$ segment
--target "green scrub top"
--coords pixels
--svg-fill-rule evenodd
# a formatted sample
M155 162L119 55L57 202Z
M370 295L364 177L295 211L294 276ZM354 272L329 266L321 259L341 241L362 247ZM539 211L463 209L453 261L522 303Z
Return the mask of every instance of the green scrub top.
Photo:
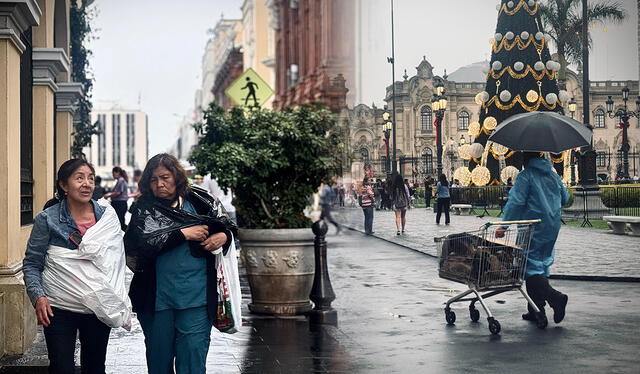
M156 305L155 310L160 311L170 309L183 309L206 306L206 284L207 280L206 271L206 258L194 258L190 253L189 244L186 240L184 243L158 257L156 263L157 280L156 281ZM183 209L188 212L192 213L196 213L194 208L189 202L184 201Z

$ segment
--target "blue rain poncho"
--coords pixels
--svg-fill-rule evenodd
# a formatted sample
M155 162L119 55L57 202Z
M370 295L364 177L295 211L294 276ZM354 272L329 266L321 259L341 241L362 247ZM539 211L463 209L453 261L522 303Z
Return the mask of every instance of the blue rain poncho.
M509 192L509 198L504 210L503 221L541 219L541 223L535 225L530 247L525 273L526 277L541 274L549 277L549 268L554 263L555 251L554 247L561 225L561 218L562 206L569 201L569 194L564 186L560 177L553 171L551 162L542 158L536 158L529 161L528 165L517 177L514 185Z

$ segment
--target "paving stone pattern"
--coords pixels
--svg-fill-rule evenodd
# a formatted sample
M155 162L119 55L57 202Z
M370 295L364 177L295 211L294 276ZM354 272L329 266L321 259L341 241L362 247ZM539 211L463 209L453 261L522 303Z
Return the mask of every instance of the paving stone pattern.
M556 259L552 269L553 275L620 277L640 278L640 238L629 235L616 235L604 230L590 229L563 225L556 244ZM444 215L439 226L435 222L435 215L431 209L418 208L408 210L405 235L396 236L395 215L390 211L374 211L374 236L433 256L437 256L434 238L454 233L478 230L485 222L500 221L497 217L484 217L451 215L451 225L444 225ZM335 210L334 215L338 221L346 226L364 232L364 218L361 208L343 208Z

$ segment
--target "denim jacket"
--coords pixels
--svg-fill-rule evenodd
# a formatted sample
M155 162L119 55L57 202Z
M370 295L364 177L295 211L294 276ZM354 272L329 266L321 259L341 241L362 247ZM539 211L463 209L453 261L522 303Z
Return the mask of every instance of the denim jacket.
M46 255L50 244L51 245L72 249L76 249L76 245L68 239L71 233L78 230L78 228L69 211L67 205L65 200L48 208L41 212L35 217L33 227L27 244L25 256L23 263L23 271L26 291L33 305L39 297L45 296L42 284L42 274L45 264ZM95 201L91 200L93 206L96 222L100 219L105 211L105 207L101 206Z

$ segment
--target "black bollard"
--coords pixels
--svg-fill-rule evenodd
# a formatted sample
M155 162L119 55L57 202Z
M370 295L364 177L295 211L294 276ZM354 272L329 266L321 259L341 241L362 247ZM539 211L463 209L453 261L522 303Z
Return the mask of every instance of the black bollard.
M322 219L313 224L313 232L315 236L314 246L315 248L315 273L313 285L310 297L314 304L314 308L310 313L310 320L311 324L329 324L337 326L337 311L331 307L331 302L336 298L330 282L327 263L327 244L325 240L325 236L328 231L327 225Z

